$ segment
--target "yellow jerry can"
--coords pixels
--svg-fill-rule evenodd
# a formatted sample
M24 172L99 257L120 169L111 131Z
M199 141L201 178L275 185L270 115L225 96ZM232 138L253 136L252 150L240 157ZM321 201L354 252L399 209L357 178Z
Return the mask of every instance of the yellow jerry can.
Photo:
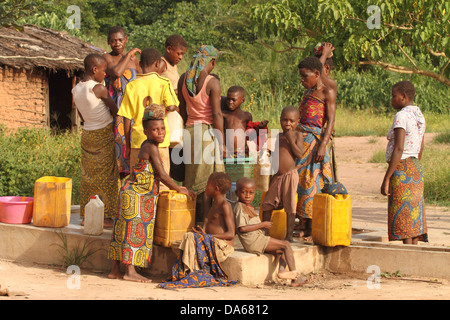
M70 222L72 186L72 179L63 177L44 176L35 181L33 216L33 225L40 227L52 227L59 228L67 226Z
M349 246L351 241L352 231L352 222L351 224L352 208L351 199L350 195L344 195L338 194L334 196L323 193L319 193L314 196L313 201L312 234L312 239L315 244L317 244L329 247L340 246Z
M195 223L195 215L196 203L195 199L189 199L186 195L178 193L173 190L165 190L160 192L157 204L157 208L153 241L154 244L166 247L170 247L171 243L178 240L182 240L185 233L191 230Z
M284 240L286 236L287 224L287 218L286 213L284 209L279 209L281 210L274 210L273 209L271 218L272 226L269 230L269 236L280 240ZM261 197L259 214L260 218L261 222L263 218L263 212L261 208L266 192L263 192ZM296 204L298 200L298 197L296 194Z

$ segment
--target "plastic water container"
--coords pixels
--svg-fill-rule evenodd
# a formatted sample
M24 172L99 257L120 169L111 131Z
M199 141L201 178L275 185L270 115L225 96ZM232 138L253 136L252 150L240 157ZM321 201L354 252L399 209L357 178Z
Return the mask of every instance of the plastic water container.
M72 179L63 177L44 176L35 181L33 217L33 225L40 227L52 227L59 228L67 226L70 222L72 185Z
M166 247L170 247L171 243L178 240L182 240L185 233L191 230L195 223L195 215L196 203L195 199L189 199L186 195L178 193L173 190L165 190L160 192L160 195L158 199L153 242L154 244Z
M169 111L166 115L170 131L170 148L173 148L178 145L181 147L183 146L183 135L184 123L183 119L180 114L176 111Z
M255 186L257 191L265 192L268 191L269 186L270 182L271 168L271 161L269 157L264 155L262 156L260 155L257 162L254 166L253 171L253 179L255 182Z
M256 162L254 158L247 157L245 158L227 158L223 159L225 168L225 172L230 176L232 182L236 182L240 178L244 177L248 177L253 178L253 169Z
M313 243L329 247L340 246L349 246L351 241L352 229L351 219L352 215L352 207L350 195L344 195L338 194L335 196L323 193L319 193L314 196L313 201L312 234Z
M89 235L100 235L103 233L104 221L104 204L101 200L98 195L91 197L90 201L86 204L85 208L84 227L84 234Z
M284 209L279 209L281 210L274 210L273 209L271 218L272 226L269 230L269 236L280 240L284 240L286 236L287 226L287 215ZM261 221L263 221L263 212L261 208L266 192L263 192L261 198L260 206L260 210L259 212ZM296 196L296 204L297 202L298 196Z

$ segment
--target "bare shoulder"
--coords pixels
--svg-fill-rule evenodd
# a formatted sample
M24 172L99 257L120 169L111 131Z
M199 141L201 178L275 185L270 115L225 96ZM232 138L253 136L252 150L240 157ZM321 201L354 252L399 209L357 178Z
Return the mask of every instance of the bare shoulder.
M103 56L107 61L109 63L113 61L113 58L110 53L104 53Z
M94 86L92 90L97 97L98 98L102 98L106 96L104 95L109 93L104 85L99 83Z
M207 85L207 87L213 89L213 88L217 88L217 86L220 90L220 80L213 76L212 76L208 82Z
M230 205L229 201L225 200L225 202L224 200L220 206L220 209L221 213L224 217L225 218L229 216L232 216L233 212L231 204Z
M224 209L232 211L232 207L229 201L225 200L221 205L222 209Z
M331 99L336 98L336 91L335 86L334 88L332 84L326 84L328 85L324 86L323 93L327 99Z
M152 143L149 143L146 139L141 145L141 147L139 153L139 158L146 160L152 160L152 156L155 156L155 153L153 149L152 151Z

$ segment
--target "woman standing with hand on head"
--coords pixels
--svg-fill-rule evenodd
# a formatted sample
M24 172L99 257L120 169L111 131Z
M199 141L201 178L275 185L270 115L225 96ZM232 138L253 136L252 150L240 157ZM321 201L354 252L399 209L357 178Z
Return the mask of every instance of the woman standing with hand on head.
M126 45L128 42L128 38L123 28L119 26L111 27L108 34L108 43L111 48L111 52L104 54L107 64L105 83L109 93L115 102L118 108L120 108L126 85L131 81L135 79L137 74L143 72L135 55L142 52L139 48L134 48L125 54ZM115 116L114 130L117 162L121 179L130 173L130 168L127 162L126 152L124 122L123 116Z

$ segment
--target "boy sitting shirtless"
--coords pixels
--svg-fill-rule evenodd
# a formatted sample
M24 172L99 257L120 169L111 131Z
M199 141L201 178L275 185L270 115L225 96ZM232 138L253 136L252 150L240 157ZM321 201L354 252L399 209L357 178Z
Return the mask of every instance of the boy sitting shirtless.
M227 257L235 251L233 245L235 233L235 224L233 215L231 205L226 199L226 194L231 187L231 180L227 173L221 172L215 172L209 177L205 191L208 197L212 199L212 204L207 213L205 218L203 227L198 225L193 228L193 232L186 233L178 248L183 251L183 255L182 260L184 264L185 272L189 270L192 272L199 269L194 238L194 233L209 234L214 237L214 245L216 250L217 258L219 263L225 261Z
M239 86L233 86L228 89L226 100L226 107L223 108L224 127L225 135L225 144L228 151L228 155L243 157L247 157L249 154L247 143L246 131L250 129L256 130L256 137L259 133L259 129L267 129L268 120L266 120L259 122L253 122L252 113L241 110L241 106L245 99L245 89ZM257 145L261 145L260 140Z
M296 205L296 197L299 180L296 164L296 159L301 158L303 154L303 136L301 132L295 131L299 122L299 113L298 109L292 106L287 106L282 111L280 118L280 122L283 132L278 135L278 141L274 153L274 158L272 164L272 172L278 171L271 178L268 191L266 193L261 208L263 212L263 221L271 221L272 211L284 208L287 215L287 230L285 240L293 242L293 233L295 221Z

